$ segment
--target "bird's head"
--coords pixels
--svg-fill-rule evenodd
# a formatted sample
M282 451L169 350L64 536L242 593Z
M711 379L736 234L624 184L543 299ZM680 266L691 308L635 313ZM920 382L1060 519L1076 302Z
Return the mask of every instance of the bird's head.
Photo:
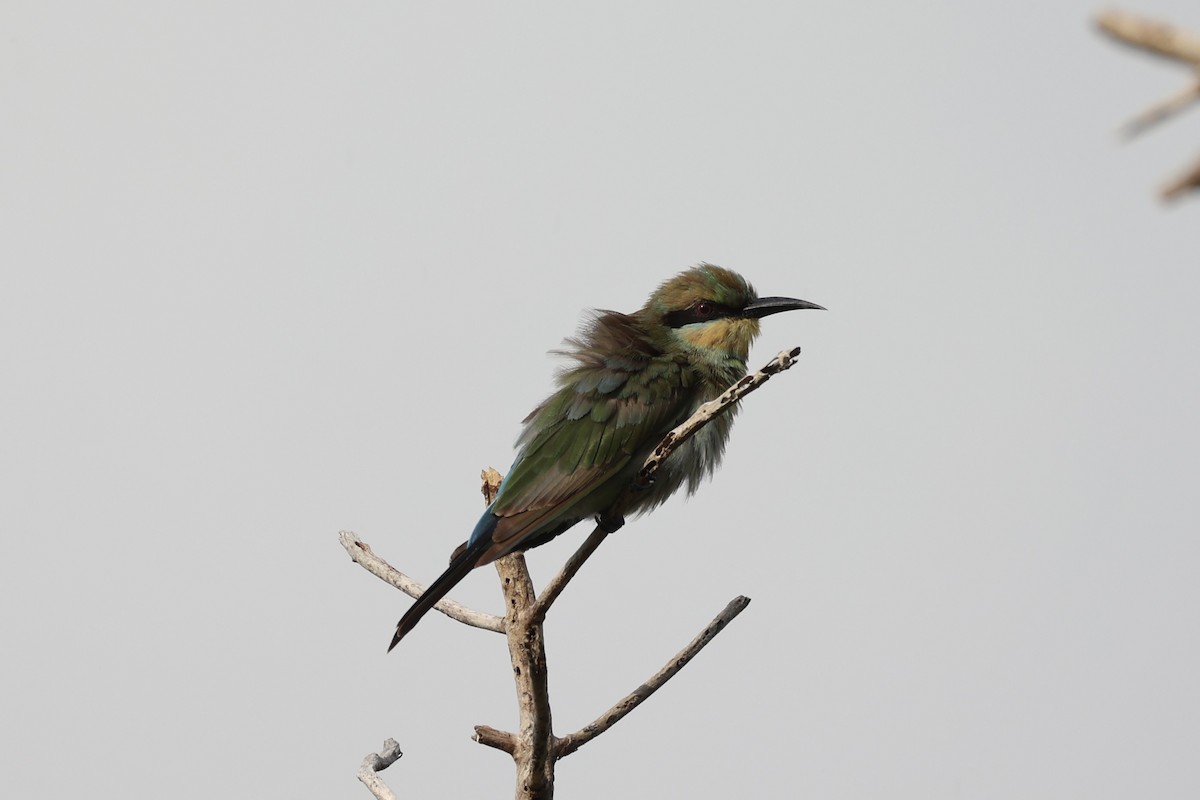
M748 357L750 345L760 331L759 320L763 317L788 310L824 308L806 301L783 297L759 297L752 286L738 273L722 267L703 263L664 281L651 296L640 313L647 322L657 326L671 348L681 348L692 356L721 366L732 360L744 363Z

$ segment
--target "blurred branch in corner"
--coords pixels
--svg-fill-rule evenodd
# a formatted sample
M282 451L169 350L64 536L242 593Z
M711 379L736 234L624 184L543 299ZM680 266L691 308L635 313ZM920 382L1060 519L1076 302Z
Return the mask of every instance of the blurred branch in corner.
M1100 30L1122 43L1180 63L1191 71L1191 82L1184 88L1146 108L1122 126L1121 131L1126 138L1131 138L1172 117L1200 100L1200 34L1168 23L1151 19L1128 11L1106 10L1097 14L1096 23ZM1170 180L1160 189L1160 196L1165 200L1174 200L1200 187L1200 159L1186 170Z

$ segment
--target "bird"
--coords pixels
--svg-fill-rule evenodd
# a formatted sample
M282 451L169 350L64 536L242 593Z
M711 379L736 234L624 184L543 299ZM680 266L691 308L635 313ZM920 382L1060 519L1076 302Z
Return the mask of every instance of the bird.
M735 271L704 262L662 281L642 308L630 314L596 310L562 351L552 351L573 361L558 374L556 390L525 417L517 443L518 454L494 498L467 539L453 553L448 567L399 619L389 653L422 617L473 569L511 553L544 544L585 518L596 517L602 526L615 531L628 515L649 512L685 485L689 496L718 467L729 435L736 406L707 425L662 462L656 480L644 489L626 492L645 459L667 433L746 374L749 348L760 331L760 319L781 312L803 309L825 310L820 305L788 297L759 297L750 283Z

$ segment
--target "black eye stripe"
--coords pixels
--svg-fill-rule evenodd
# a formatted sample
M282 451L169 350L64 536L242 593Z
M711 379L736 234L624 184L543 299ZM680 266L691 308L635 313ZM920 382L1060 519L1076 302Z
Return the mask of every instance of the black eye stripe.
M705 322L724 317L736 316L739 312L738 310L709 301L701 301L708 304L713 310L708 314L701 314L698 310L699 303L693 305L688 308L669 312L663 316L663 323L672 328L678 328L690 324Z

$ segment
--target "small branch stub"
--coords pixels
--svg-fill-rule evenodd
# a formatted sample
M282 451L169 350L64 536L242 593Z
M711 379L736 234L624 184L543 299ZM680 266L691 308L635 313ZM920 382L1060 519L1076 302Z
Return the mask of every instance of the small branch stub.
M499 492L499 489L502 482L502 476L498 471L491 467L481 471L481 491L484 497L485 504L490 505L495 499Z
M476 725L473 740L481 744L501 750L511 755L516 751L516 738L512 733L500 730L484 725Z

